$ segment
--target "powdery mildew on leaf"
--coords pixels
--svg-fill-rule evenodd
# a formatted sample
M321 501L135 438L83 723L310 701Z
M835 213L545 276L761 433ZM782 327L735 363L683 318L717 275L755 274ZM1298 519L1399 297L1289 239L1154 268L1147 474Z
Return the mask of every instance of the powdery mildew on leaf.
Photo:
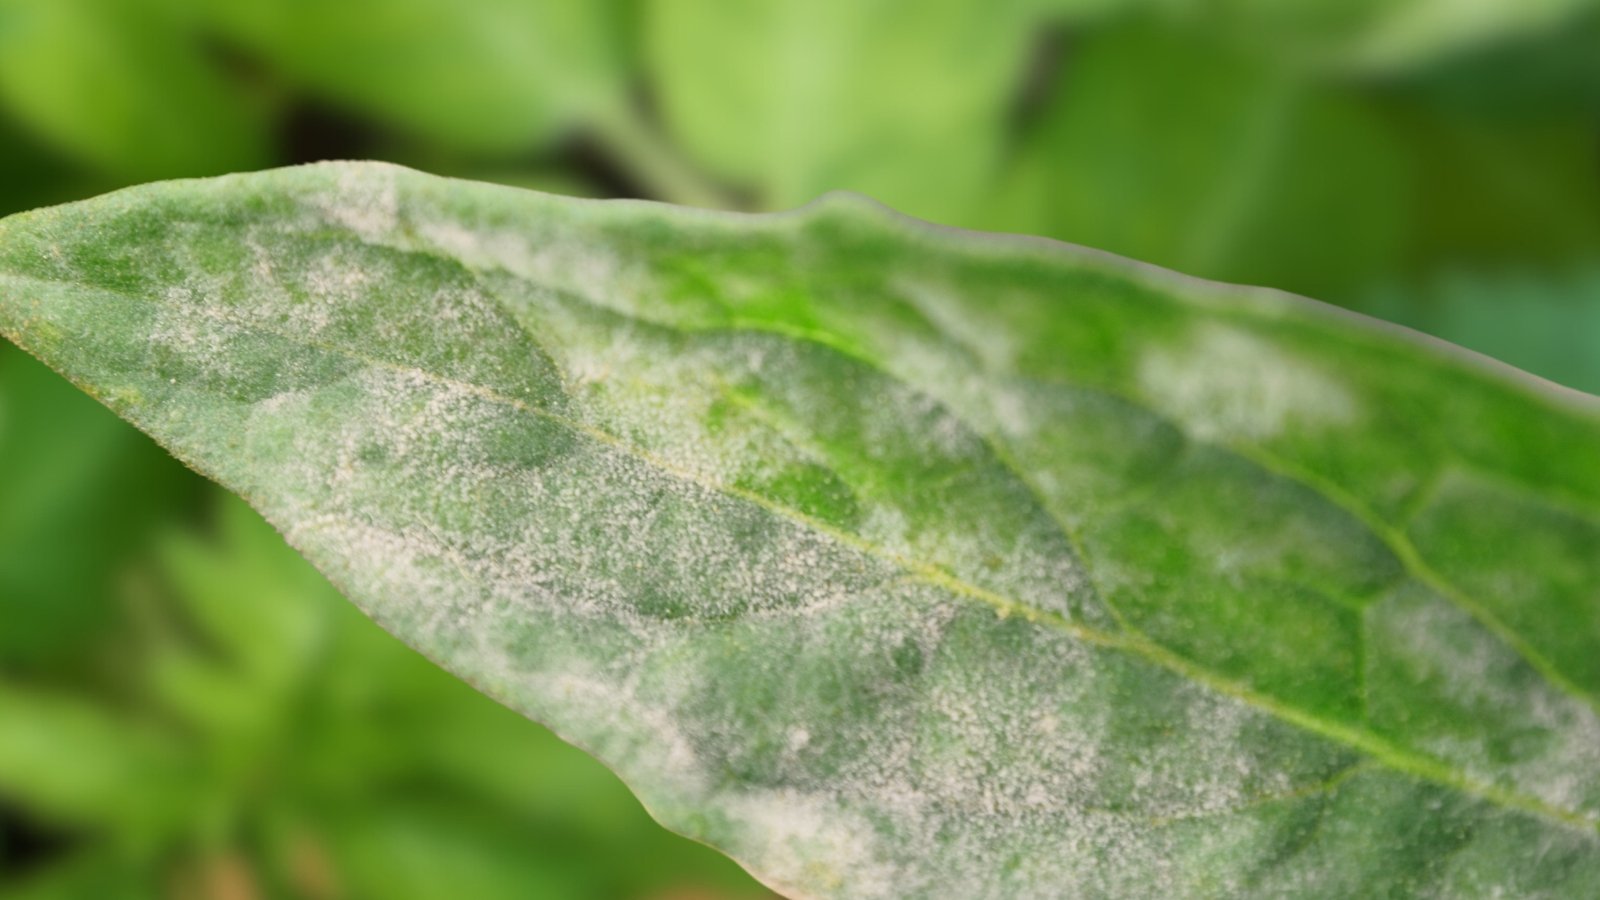
M665 824L726 850L776 887L799 896L895 897L1533 895L1589 897L1600 880L1600 667L1590 661L1600 636L1600 466L1592 466L1600 416L1474 363L1291 299L1210 287L1054 245L934 232L844 196L783 217L712 216L641 204L583 202L437 179L377 164L339 164L140 190L0 222L0 327L257 507L372 616L459 674L616 767Z
M1307 430L1320 426L1332 431L1354 424L1357 406L1338 379L1312 365L1275 350L1269 342L1223 326L1206 326L1179 348L1157 347L1146 352L1139 365L1139 384L1168 415L1181 422L1192 435L1207 440L1235 437L1257 440L1274 437L1291 424Z

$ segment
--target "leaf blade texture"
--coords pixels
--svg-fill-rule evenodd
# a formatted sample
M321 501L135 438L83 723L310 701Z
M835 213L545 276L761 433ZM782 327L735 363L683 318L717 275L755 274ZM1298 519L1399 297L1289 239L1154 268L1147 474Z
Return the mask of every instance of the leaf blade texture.
M726 851L774 887L797 896L1366 895L1382 892L1583 896L1600 880L1600 661L1600 465L1596 404L1465 354L1282 294L1205 283L1055 243L934 229L844 195L778 217L707 214L642 203L575 201L367 164L329 165L146 187L0 222L0 329L257 508L373 618L487 693L554 728L616 769L666 825Z

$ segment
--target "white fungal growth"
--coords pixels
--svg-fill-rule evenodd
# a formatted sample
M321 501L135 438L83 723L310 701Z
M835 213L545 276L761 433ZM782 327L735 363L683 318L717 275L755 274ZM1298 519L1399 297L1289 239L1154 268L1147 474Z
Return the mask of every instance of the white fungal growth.
M475 269L500 270L539 288L573 294L593 303L615 305L623 312L633 311L625 298L639 296L644 275L628 265L618 252L603 243L576 241L555 233L532 235L501 228L474 229L452 220L428 216L420 221L417 232L426 245Z
M992 308L1010 302L1025 302L1025 298L1013 296L987 296L981 305L955 294L954 287L924 275L899 278L890 288L914 307L952 343L968 350L991 372L1003 373L1011 370L1021 342L1020 336L1006 328L992 313Z
M1359 411L1357 401L1337 376L1307 361L1290 356L1259 337L1233 326L1206 325L1181 344L1153 346L1140 358L1136 375L1142 392L1160 410L1183 423L1193 436L1205 440L1270 440L1286 430L1321 430L1354 424Z
M389 239L398 227L400 198L396 170L384 168L368 170L348 168L339 174L333 191L326 194L315 194L315 209L325 218L345 228L365 241L379 243Z
M1515 652L1459 607L1434 594L1412 591L1391 595L1373 610L1374 658L1369 665L1413 694L1408 704L1384 715L1404 715L1403 709L1420 702L1447 714L1428 720L1441 723L1426 729L1404 722L1416 744L1487 782L1503 781L1560 809L1579 810L1600 825L1600 785L1591 775L1600 769L1600 717L1592 706L1545 681ZM1507 759L1501 744L1506 733L1522 735L1516 759ZM1376 708L1385 710L1380 697Z
M873 824L827 797L788 789L734 794L726 800L727 812L741 832L751 858L761 858L765 872L777 884L804 885L863 898L891 898L903 895L904 882L893 866L889 865Z

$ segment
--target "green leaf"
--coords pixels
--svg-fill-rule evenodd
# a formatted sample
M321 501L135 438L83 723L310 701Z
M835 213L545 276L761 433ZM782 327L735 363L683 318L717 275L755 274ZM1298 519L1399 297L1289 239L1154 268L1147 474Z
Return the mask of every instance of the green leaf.
M617 769L664 824L729 852L774 887L803 896L1590 895L1600 876L1600 597L1600 410L1588 399L1399 331L1280 294L1203 283L1054 243L935 230L842 195L782 217L712 215L641 203L596 203L434 178L380 164L342 164L146 187L0 222L0 328L201 469L245 496L375 619L489 694L545 723Z
M198 791L184 768L181 746L143 721L119 715L93 703L58 692L24 690L8 682L0 682L0 717L8 726L0 731L0 794L49 823L117 829L122 837L149 835L170 827L183 810L194 803Z
M345 877L362 895L427 900L444 896L503 898L601 896L584 881L586 859L529 852L526 823L497 821L481 814L473 815L451 804L390 803L372 809L355 822L341 823L334 831L334 849L344 866Z
M180 174L208 174L263 165L267 158L266 122L253 103L231 86L191 32L191 24L157 0L0 0L0 105L45 139L103 171L130 178L168 177Z
M669 131L694 158L718 174L749 185L761 207L789 207L832 189L860 190L940 221L960 221L979 198L997 168L1009 99L1023 73L1037 3L1007 0L982 6L950 0L796 0L756 4L725 0L654 2L645 7L648 62Z
M188 505L204 484L130 428L46 368L8 344L0 343L0 470L7 474L0 482L0 597L4 598L4 626L0 628L0 665L37 669L59 664L91 637L103 631L111 612L108 602L112 580L149 541L150 530Z
M1286 73L1250 56L1217 48L1189 33L1140 27L1109 28L1087 38L1064 67L1034 128L983 222L988 227L1043 234L1144 259L1204 277L1296 290L1331 299L1341 298L1397 265L1410 222L1405 158L1369 102L1352 92Z
M1303 0L1294 4L1271 0L1223 0L1219 2L1175 1L1162 9L1187 24L1232 33L1239 40L1295 59L1352 70L1387 74L1412 69L1481 48L1548 36L1599 9L1594 0L1479 0L1470 5L1444 0Z
M578 3L527 3L517 0L389 0L238 0L207 6L218 27L232 39L301 86L342 105L413 133L471 153L511 155L554 138L581 112L617 102L625 73L620 4L613 0Z
M1600 174L1592 162L1595 136L1593 107L1576 107L1562 112L1503 115L1421 110L1397 119L1415 162L1411 189L1417 195L1415 256L1460 267L1543 263L1551 268L1594 260L1600 241Z

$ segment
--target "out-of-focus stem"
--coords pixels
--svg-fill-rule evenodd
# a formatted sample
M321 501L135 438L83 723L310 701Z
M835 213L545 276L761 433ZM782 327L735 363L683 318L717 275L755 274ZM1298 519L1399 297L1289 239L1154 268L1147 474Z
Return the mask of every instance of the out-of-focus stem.
M737 209L742 205L727 191L689 163L652 126L645 122L632 104L618 103L610 106L605 112L590 123L594 134L608 153L658 199L682 205L713 209Z

